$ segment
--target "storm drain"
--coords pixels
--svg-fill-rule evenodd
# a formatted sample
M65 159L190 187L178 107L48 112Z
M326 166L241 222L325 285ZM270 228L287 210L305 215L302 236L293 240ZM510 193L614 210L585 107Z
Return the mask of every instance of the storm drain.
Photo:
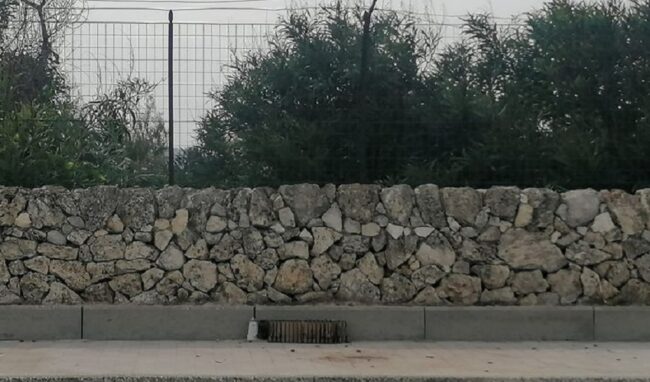
M344 321L298 321L271 320L260 322L259 333L259 338L267 340L273 343L296 343L319 344L334 344L347 342L347 323Z

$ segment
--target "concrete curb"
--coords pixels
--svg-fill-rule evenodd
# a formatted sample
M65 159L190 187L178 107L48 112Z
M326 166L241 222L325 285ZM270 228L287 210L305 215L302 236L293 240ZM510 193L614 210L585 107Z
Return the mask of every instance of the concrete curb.
M379 306L224 306L213 305L193 306L147 306L127 305L89 306L0 306L0 340L189 340L230 340L245 339L248 323L256 310L257 320L283 319L296 320L347 320L350 341L405 341L409 340L460 341L650 341L650 307L417 307Z
M57 340L82 339L82 306L0 306L0 340Z
M523 382L527 381L534 382L591 382L596 380L600 382L650 382L650 377L645 378L609 377L595 379L591 377L578 378L574 377L567 378L559 377L540 378L536 377L503 377L489 378L479 377L442 377L438 376L424 377L368 377L360 376L308 377L301 376L289 377L229 376L199 377L191 376L167 376L163 377L155 376L126 376L112 377L0 377L0 382L131 382Z

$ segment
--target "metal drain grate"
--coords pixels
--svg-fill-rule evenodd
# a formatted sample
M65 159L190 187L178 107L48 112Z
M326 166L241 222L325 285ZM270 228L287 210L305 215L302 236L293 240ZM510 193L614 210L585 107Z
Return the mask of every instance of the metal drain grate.
M268 340L273 343L298 343L321 344L330 344L343 343L347 342L347 323L344 321L285 321L274 320L270 321L260 321L260 327L259 338Z

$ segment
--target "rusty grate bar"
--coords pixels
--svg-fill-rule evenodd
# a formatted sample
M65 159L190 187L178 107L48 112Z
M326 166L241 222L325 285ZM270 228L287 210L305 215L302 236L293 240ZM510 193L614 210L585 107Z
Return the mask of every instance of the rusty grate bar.
M271 320L260 322L260 338L265 339L273 343L297 343L320 344L331 344L344 343L348 341L347 334L347 323L344 321L291 321Z

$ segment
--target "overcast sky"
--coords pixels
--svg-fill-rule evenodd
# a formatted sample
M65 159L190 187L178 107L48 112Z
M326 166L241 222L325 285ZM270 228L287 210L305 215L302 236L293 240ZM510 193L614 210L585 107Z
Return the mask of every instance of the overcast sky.
M126 0L103 1L95 0L86 0L89 8L111 7L143 7L167 9L176 9L176 20L183 22L274 22L287 11L277 11L269 9L285 8L293 6L314 6L325 3L330 3L334 1L320 0L218 0L175 1L165 0L158 2L151 0L136 1ZM546 2L542 0L380 0L381 7L386 8L424 12L435 15L436 20L452 22L456 15L464 15L471 12L489 12L498 17L509 17L540 8ZM133 21L166 21L167 15L165 11L145 10L91 10L88 14L88 20ZM245 10L209 10L205 9L195 10L186 10L190 8L205 8L207 7L239 7L252 8ZM358 0L366 4L370 4L371 0Z

